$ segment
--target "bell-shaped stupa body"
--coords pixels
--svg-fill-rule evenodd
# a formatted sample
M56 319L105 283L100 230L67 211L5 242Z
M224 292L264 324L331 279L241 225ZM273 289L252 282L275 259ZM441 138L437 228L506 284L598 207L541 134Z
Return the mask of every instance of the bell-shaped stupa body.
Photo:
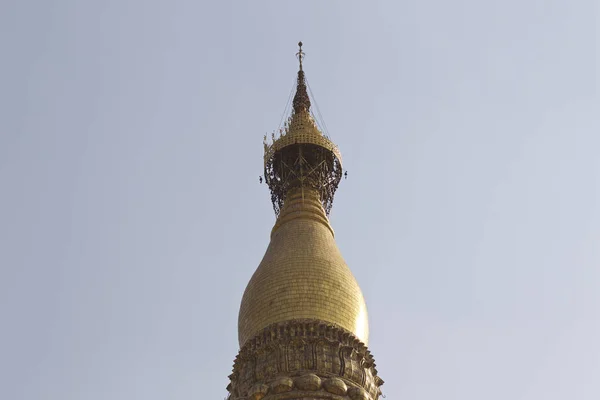
M368 325L366 305L360 289L354 277L345 262L334 240L334 234L320 200L319 195L315 190L298 188L288 193L282 210L271 234L271 240L265 255L246 288L240 308L238 325L240 346L271 324L294 320L303 320L312 319L335 325L352 333L366 345L368 341Z
M265 139L264 178L270 190L272 203L277 217L266 253L246 287L239 310L238 327L240 351L235 361L228 388L230 400L282 400L286 399L375 400L380 396L383 382L377 375L373 358L367 347L369 331L366 305L360 288L338 249L328 217L343 172L340 151L318 128L310 112L310 101L302 68L303 51L299 49L300 68L292 112L284 132L270 143Z

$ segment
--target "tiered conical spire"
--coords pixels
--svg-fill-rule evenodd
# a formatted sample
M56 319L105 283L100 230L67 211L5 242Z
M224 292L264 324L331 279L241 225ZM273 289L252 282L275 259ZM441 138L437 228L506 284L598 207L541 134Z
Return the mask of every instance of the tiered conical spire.
M241 303L238 322L240 351L235 361L228 388L231 400L282 400L286 399L377 400L381 393L379 387L384 383L377 375L373 358L366 346L368 339L368 322L366 306L360 288L337 248L327 214L331 206L334 194L342 174L341 157L336 146L320 133L310 114L310 105L302 64L304 54L300 42L298 82L287 130L270 144L265 142L265 178L271 192L274 207L278 217L271 233L271 241L263 258L247 286Z
M321 133L310 112L311 103L308 95L305 74L301 63L304 57L300 41L300 49L297 54L300 61L296 91L293 101L292 113L288 118L286 128L279 137L273 139L272 143L268 143L266 135L264 142L265 154L264 158L265 178L271 192L274 210L277 216L283 206L287 193L293 188L313 189L318 191L326 214L330 212L334 196L342 176L342 162L341 155L336 145Z
M299 113L302 111L309 113L311 104L310 99L308 95L307 90L304 72L302 68L302 62L305 54L302 50L302 42L299 42L299 51L297 54L299 61L299 69L298 73L296 93L293 100L293 109L295 113Z

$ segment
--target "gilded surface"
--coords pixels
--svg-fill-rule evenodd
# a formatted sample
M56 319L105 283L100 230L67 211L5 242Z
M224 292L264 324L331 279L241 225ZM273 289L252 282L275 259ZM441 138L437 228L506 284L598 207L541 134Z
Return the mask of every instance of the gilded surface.
M314 120L307 110L300 110L291 116L285 129L279 137L273 140L272 144L267 143L267 137L264 138L264 162L266 167L268 160L273 157L274 153L288 146L296 144L312 144L320 146L334 153L341 165L342 159L341 154L338 147L320 132Z
M240 307L238 326L240 349L230 379L228 400L377 400L381 394L380 386L384 383L377 375L373 358L366 346L368 341L368 320L365 302L358 284L344 261L334 240L334 233L327 218L339 183L344 174L338 147L321 133L310 113L310 103L302 63L304 53L299 42L300 67L292 114L277 139L274 134L270 145L265 138L264 179L269 188L275 213L278 217L271 233L271 240L263 259L247 285Z
M364 344L353 335L343 329L315 320L292 320L284 323L272 324L246 343L235 360L233 372L230 376L231 383L228 387L231 400L239 399L270 400L287 398L294 399L301 398L312 399L316 398L364 400L376 399L381 395L380 387L384 382L378 377L373 357Z
M239 340L241 346L270 324L295 319L316 319L339 326L352 333L367 345L368 339L368 320L365 302L358 284L344 261L334 240L334 235L316 193L310 190L298 190L289 196L272 232L271 241L262 261L249 282L242 299L238 320Z

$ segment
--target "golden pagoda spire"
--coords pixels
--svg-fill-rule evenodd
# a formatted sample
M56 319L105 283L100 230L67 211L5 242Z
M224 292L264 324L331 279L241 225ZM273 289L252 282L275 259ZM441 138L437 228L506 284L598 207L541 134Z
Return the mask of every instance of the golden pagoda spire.
M295 113L299 113L301 111L309 112L311 104L307 91L304 72L302 68L302 62L304 58L305 54L302 50L302 42L298 42L299 50L297 55L299 62L299 68L297 82L297 86L296 93L293 100L293 109Z
M381 394L380 387L384 382L378 377L373 357L367 347L369 334L366 304L359 286L338 249L328 215L342 172L341 156L336 146L320 132L310 113L310 105L303 68L304 53L300 41L298 78L292 112L284 133L270 143L265 140L264 175L277 217L265 255L248 283L241 302L238 319L239 353L235 360L228 388L230 400L290 400L294 399L357 400L377 400Z
M265 136L264 174L265 180L271 192L271 196L275 213L279 215L287 194L292 188L311 188L318 191L323 206L328 216L333 203L333 199L343 173L341 155L337 146L321 133L310 112L311 103L308 95L303 63L305 54L302 50L302 42L299 42L299 50L297 54L299 61L296 90L293 101L292 113L287 121L286 128L278 138L274 138L272 143L268 143Z

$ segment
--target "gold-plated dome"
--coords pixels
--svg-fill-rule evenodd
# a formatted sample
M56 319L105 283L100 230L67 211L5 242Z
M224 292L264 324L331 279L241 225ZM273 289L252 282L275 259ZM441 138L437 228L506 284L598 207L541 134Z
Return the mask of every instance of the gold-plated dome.
M283 209L272 231L270 244L262 261L249 282L243 296L239 314L238 325L240 347L271 324L290 320L309 319L316 320L338 326L352 333L364 343L368 345L368 320L365 302L361 291L353 275L344 261L334 240L334 235L316 190L299 188L288 193Z

